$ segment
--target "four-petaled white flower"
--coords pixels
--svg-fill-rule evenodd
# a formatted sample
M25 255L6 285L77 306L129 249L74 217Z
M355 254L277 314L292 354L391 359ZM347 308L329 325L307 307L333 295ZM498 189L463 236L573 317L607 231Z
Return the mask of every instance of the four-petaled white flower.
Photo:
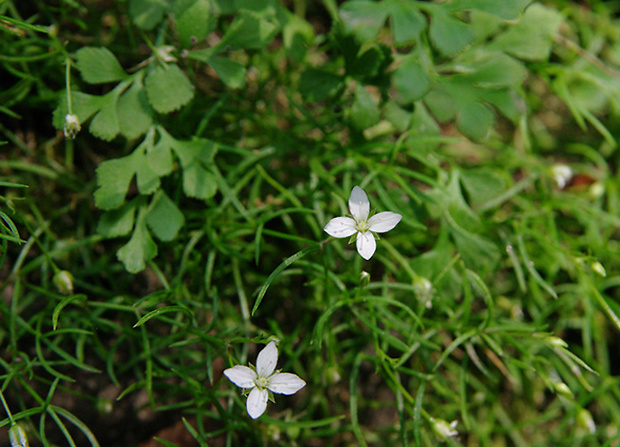
M275 343L272 341L257 355L256 370L250 368L245 366L239 365L226 369L223 373L232 383L241 388L251 390L248 396L246 405L249 416L253 419L260 417L265 412L269 395L269 391L280 394L291 395L303 388L307 384L303 380L296 375L291 373L282 373L275 370L278 357L278 351Z
M324 229L330 236L337 238L343 238L355 235L356 245L358 252L365 260L369 260L373 255L376 249L375 233L381 233L386 232L392 229L399 223L402 218L400 214L392 212L383 212L376 214L369 218L370 208L369 200L365 192L359 186L355 186L352 191L349 200L349 208L353 218L347 217L339 217L331 219L327 224Z

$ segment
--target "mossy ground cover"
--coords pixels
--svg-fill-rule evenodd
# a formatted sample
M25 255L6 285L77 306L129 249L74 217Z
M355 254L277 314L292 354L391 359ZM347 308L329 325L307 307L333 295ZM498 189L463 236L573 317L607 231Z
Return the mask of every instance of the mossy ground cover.
M620 446L620 187L617 138L620 122L620 6L617 2L515 1L157 0L0 1L0 349L0 445L29 445L254 446Z

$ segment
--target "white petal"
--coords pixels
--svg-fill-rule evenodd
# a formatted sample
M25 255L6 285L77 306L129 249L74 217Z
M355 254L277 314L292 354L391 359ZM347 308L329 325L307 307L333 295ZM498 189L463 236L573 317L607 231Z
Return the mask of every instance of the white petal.
M239 387L244 389L251 388L255 386L254 381L257 377L256 373L250 368L245 366L238 365L231 368L224 370L223 373L232 383Z
M358 233L356 243L357 249L359 253L365 260L369 260L373 255L376 249L376 242L373 234L370 231L362 233Z
M324 229L330 236L337 238L343 238L351 236L357 232L355 220L348 217L338 217L330 220L327 224Z
M257 372L260 377L268 377L274 372L276 365L278 357L278 351L275 344L272 340L258 355L257 360Z
M305 381L304 381L296 375L291 373L277 373L272 376L269 381L268 387L272 392L280 394L289 395L294 394L306 385Z
M389 231L395 227L399 223L402 218L402 215L392 212L381 212L371 217L368 221L370 231L374 232L381 233Z
M253 419L260 417L265 411L267 406L268 396L268 390L262 390L258 388L254 388L250 393L247 400L246 406L249 416Z
M368 217L370 209L370 205L369 200L365 192L359 186L355 186L352 191L349 201L349 205L350 211L357 222L366 221Z

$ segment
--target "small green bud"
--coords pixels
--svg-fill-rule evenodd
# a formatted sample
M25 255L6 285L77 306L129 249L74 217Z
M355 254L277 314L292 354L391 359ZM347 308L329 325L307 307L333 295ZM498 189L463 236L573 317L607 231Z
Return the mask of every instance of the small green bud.
M573 394L569 387L563 382L558 382L553 384L554 387L556 392L561 395L568 398L572 398Z
M360 275L360 281L362 285L363 286L367 286L370 282L370 275L368 272L364 271L362 271Z
M592 417L591 413L587 410L582 408L577 415L576 421L579 428L584 429L590 434L594 434L596 431L596 425Z
M69 295L73 293L73 277L70 272L66 271L67 270L62 270L55 274L53 278L53 282L56 286L60 293L65 295Z
M550 336L546 337L546 340L552 347L557 348L566 348L568 345L564 340L558 337L553 336Z
M12 447L29 447L29 445L26 433L23 429L19 424L15 423L10 427L9 432L9 439Z
M606 277L606 271L604 267L600 262L596 261L595 263L594 261L591 265L592 270L598 274L603 277Z

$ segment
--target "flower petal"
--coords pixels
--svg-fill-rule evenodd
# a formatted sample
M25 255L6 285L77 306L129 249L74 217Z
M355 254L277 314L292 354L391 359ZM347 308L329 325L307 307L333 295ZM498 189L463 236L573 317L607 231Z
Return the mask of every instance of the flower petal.
M253 420L261 416L265 412L269 395L267 390L255 388L250 392L246 404L247 411L249 415Z
M350 211L357 222L366 221L368 217L370 209L370 205L369 200L365 192L359 186L355 186L352 191L350 197L349 201L349 205Z
M268 377L274 372L278 357L278 351L275 344L272 340L258 355L257 360L257 370L258 376L263 377Z
M351 236L357 232L355 220L348 217L338 217L330 220L325 227L324 230L326 232L331 236L337 238L343 238Z
M304 381L296 375L291 373L275 373L269 380L268 389L275 393L281 394L288 395L294 394L306 385L306 382Z
M386 232L392 229L399 223L402 218L402 215L392 212L381 212L371 217L368 221L370 231L380 233Z
M358 233L356 243L357 248L358 252L365 260L369 260L373 255L376 249L376 242L373 234L370 231L362 233Z
M251 388L255 386L254 381L257 377L256 373L250 368L245 366L238 365L231 368L224 370L223 373L232 383L239 387L244 389Z

